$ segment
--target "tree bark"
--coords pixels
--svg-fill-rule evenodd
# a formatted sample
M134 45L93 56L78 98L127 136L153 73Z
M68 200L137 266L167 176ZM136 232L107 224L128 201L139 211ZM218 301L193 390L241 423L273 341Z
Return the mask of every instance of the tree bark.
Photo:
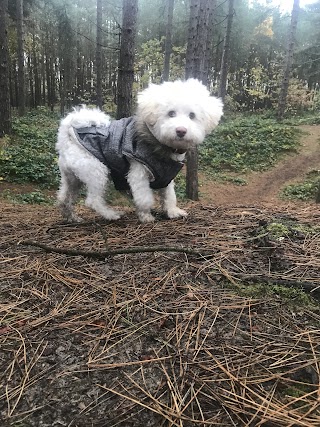
M135 42L138 6L138 0L123 0L123 13L121 33L120 53L118 71L117 102L117 119L132 116L132 89L134 78L134 66Z
M294 0L292 12L291 17L291 22L289 31L289 35L288 46L285 60L283 70L283 77L279 96L277 116L278 120L282 120L285 112L289 83L290 76L293 60L295 37L297 25L300 6L299 7L300 0Z
M20 116L23 116L25 113L26 93L25 84L25 74L24 51L24 33L23 10L23 0L16 0L17 10L17 29L18 59L18 111Z
M7 16L8 0L0 0L0 137L10 132L11 128L10 94L9 79L8 49L7 30Z
M213 12L214 2L211 0L191 0L190 7L190 12L187 49L186 58L186 67L185 72L186 78L197 78L206 85L208 78L208 72L209 62L207 56L209 51L208 46L211 33L209 29L209 24L213 22ZM198 152L197 148L193 148L187 151L186 190L186 196L192 200L199 200L198 179Z
M98 108L102 109L103 102L102 91L102 0L97 0L97 18L96 53L96 104Z
M34 99L34 106L36 107L40 105L41 103L41 77L39 67L38 52L36 47L35 38L35 24L34 24L32 36L32 48L33 62L34 84L35 88Z
M228 67L229 59L230 43L232 24L234 12L234 0L229 0L229 5L227 23L222 56L220 74L220 82L219 86L218 95L220 97L224 100L226 94L227 84Z
M317 185L317 190L315 200L316 203L320 203L320 178Z
M163 74L163 81L167 81L169 80L170 68L170 58L172 50L172 34L173 18L174 4L174 0L168 0L168 5L167 26L166 30L165 49L164 67Z

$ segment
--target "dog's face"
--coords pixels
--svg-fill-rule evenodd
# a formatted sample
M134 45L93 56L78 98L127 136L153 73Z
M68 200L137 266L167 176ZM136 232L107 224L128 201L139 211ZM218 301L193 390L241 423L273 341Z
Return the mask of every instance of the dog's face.
M137 119L140 123L144 123L159 142L174 149L186 150L203 142L205 135L211 132L217 125L223 113L221 100L211 96L205 87L198 80L190 79L186 81L166 82L161 85L151 85L145 90L138 95Z

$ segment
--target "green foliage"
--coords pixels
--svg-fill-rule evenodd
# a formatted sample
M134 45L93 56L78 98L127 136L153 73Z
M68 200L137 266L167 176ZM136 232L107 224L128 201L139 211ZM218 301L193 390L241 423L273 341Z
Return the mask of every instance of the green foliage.
M160 39L152 39L142 44L137 54L135 66L135 72L139 77L138 82L135 82L134 89L141 89L147 86L150 81L157 84L161 83L164 64L164 51L163 47L166 39L163 37ZM178 47L173 46L170 61L170 80L183 79L185 72L185 62L186 46Z
M17 194L7 190L2 193L1 196L9 200L14 203L23 204L50 204L50 205L54 204L54 199L51 197L46 196L46 195L39 190L35 190L35 191L29 193Z
M141 74L140 83L143 87L147 86L150 80L154 83L160 83L163 68L164 56L162 47L163 43L163 37L161 40L155 39L148 40L147 42L142 44L140 50L136 59L136 73L140 71Z
M178 199L182 200L186 199L186 180L185 175L184 175L181 173L179 173L176 177L174 181L175 183L175 189L176 195Z
M291 79L289 84L286 105L286 109L288 113L296 112L300 113L301 112L311 110L314 106L314 102L315 92L306 87L305 82L302 82L297 79Z
M303 200L305 201L314 199L320 186L320 170L315 170L317 171L312 171L307 174L305 180L299 183L289 185L284 188L281 193L282 197L291 200Z
M214 133L210 135L200 149L201 166L208 170L240 172L257 171L264 170L274 165L281 157L285 153L296 150L298 143L298 130L292 127L280 124L271 119L265 119L254 116L235 120L218 126Z
M57 116L54 114L42 109L38 109L28 113L25 117L15 119L13 123L13 134L0 150L0 178L12 182L31 182L38 183L46 187L57 187L58 179L57 155L54 148L56 139L57 127Z
M263 236L267 235L268 240L281 242L286 239L290 239L292 242L296 239L304 239L306 235L312 236L313 235L317 235L320 231L320 226L300 223L294 220L290 219L284 217L284 218L275 219L271 222L258 228L257 231L257 235Z
M307 112L301 113L300 112L298 116L296 113L289 115L288 114L284 120L283 119L283 124L294 125L292 126L305 125L310 125L314 124L316 125L320 124L320 115L318 111L309 111Z
M316 188L315 183L305 182L307 183L293 184L288 186L284 189L282 195L283 193L284 198L286 198L292 200L309 200L314 199L316 192Z
M271 222L273 223L268 224L267 229L268 232L271 237L277 239L288 236L289 234L289 230L288 226L282 223L275 222Z

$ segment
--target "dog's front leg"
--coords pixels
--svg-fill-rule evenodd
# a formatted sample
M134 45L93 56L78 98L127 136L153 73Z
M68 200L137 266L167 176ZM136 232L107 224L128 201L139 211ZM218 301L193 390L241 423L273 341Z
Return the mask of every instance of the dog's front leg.
M163 210L170 219L179 218L187 216L187 212L177 207L177 201L175 192L174 187L174 181L171 181L169 185L166 187L160 190L160 194L162 207Z
M155 219L151 213L151 210L154 204L154 199L153 192L150 186L149 172L144 165L134 160L130 160L130 168L127 176L127 180L131 189L132 195L136 208L137 215L139 219L142 223L153 222Z

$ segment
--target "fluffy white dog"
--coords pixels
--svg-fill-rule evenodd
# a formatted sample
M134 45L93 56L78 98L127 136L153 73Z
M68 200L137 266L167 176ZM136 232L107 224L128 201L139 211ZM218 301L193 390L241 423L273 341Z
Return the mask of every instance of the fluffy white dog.
M122 213L113 209L106 204L105 195L110 178L114 181L115 187L120 190L130 190L135 204L138 217L141 222L152 222L154 218L151 213L154 202L153 189L159 189L163 210L169 218L185 217L187 213L177 207L173 180L182 167L186 152L191 147L197 146L217 125L222 115L223 107L221 100L211 96L205 86L194 78L185 81L166 82L160 85L151 85L138 95L138 104L136 113L133 117L111 121L109 117L99 110L83 107L71 113L61 121L56 147L59 154L59 164L61 175L61 184L58 193L58 202L65 219L70 222L82 220L74 213L74 206L82 185L86 185L87 193L85 204L108 220L119 219Z

